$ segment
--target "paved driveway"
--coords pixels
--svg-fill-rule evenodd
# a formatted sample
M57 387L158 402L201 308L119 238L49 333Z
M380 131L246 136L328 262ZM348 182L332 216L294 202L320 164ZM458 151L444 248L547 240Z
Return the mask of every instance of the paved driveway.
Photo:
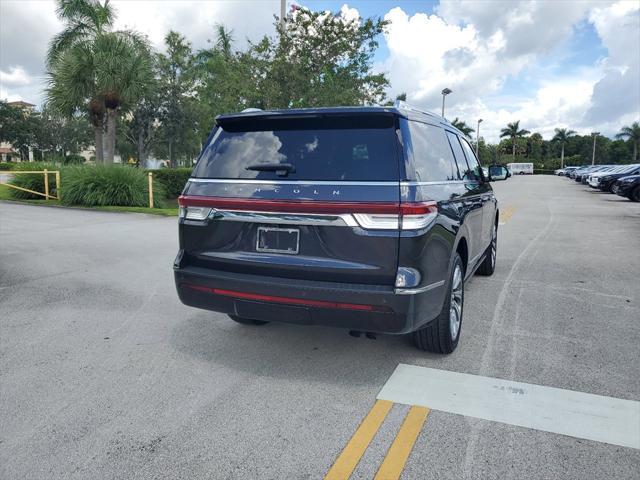
M496 274L491 278L475 277L467 286L464 322L459 350L447 357L420 353L404 337L352 338L342 330L274 324L256 328L237 325L222 315L181 306L174 291L171 264L177 248L176 219L0 203L0 479L78 478L142 478L317 479L327 473L375 402L378 394L399 364L498 378L636 401L640 399L640 205L612 195L597 193L561 177L519 177L495 184L503 212ZM632 479L640 472L640 450L434 410L420 429L402 475L403 479L513 478ZM394 402L351 478L373 478L411 407ZM628 424L640 434L640 424Z

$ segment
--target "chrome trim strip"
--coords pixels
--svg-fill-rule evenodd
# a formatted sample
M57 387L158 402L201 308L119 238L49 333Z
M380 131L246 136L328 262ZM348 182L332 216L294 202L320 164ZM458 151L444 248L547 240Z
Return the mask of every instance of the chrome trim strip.
M405 289L400 288L396 288L394 291L395 294L402 295L412 295L426 292L431 290L442 286L445 284L445 280L442 280L422 287Z
M398 187L400 182L378 181L324 181L302 180L270 180L248 179L218 179L196 178L190 178L188 182L200 183L245 184L289 185L335 185L358 186L391 186Z
M278 212L237 211L212 209L209 218L214 220L227 221L249 222L253 223L297 225L320 225L347 226L354 227L358 225L351 214L330 215L322 214L305 214Z
M456 184L460 184L468 182L464 180L452 180L450 181L431 181L427 182L413 181L406 181L400 182L400 186L406 187L411 186L426 186L437 185Z
M188 182L199 183L238 184L254 184L277 185L334 185L357 186L400 186L404 187L413 186L427 186L434 185L457 184L465 183L468 181L462 180L440 181L419 182L421 181L404 181L400 182L396 181L336 181L292 180L270 180L248 179L219 179L197 178L190 178Z

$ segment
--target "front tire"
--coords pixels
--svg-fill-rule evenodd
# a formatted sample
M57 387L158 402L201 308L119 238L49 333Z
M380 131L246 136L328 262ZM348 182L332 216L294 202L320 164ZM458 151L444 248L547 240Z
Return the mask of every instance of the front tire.
M477 274L485 276L492 276L495 270L497 251L497 224L494 223L491 242L486 252L484 260L477 270Z
M414 343L418 349L435 353L446 354L452 353L456 349L459 340L463 315L464 293L464 267L460 255L456 253L454 260L446 298L441 313L428 325L413 333Z
M232 320L238 323L243 325L260 326L265 325L269 323L268 321L264 321L244 318L234 315L228 315Z

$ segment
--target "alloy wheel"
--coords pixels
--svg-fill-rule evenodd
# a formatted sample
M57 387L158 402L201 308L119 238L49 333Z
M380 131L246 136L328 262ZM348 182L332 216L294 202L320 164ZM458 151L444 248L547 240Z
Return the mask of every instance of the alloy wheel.
M452 283L450 306L450 332L451 338L454 342L459 334L460 326L462 317L463 299L463 275L461 266L457 264L454 271Z

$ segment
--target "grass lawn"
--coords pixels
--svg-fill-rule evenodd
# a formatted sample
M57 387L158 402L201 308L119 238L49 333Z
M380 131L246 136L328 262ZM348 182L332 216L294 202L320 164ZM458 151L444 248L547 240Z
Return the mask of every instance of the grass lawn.
M100 207L73 207L76 208L82 208L116 212L123 212L142 213L166 216L177 216L178 214L177 200L165 200L166 205L165 208L157 208L151 209L147 207L104 206ZM19 200L15 199L11 196L10 189L11 188L4 185L0 185L0 200L7 200L25 204L42 205L51 205L62 206L59 201L55 200Z

